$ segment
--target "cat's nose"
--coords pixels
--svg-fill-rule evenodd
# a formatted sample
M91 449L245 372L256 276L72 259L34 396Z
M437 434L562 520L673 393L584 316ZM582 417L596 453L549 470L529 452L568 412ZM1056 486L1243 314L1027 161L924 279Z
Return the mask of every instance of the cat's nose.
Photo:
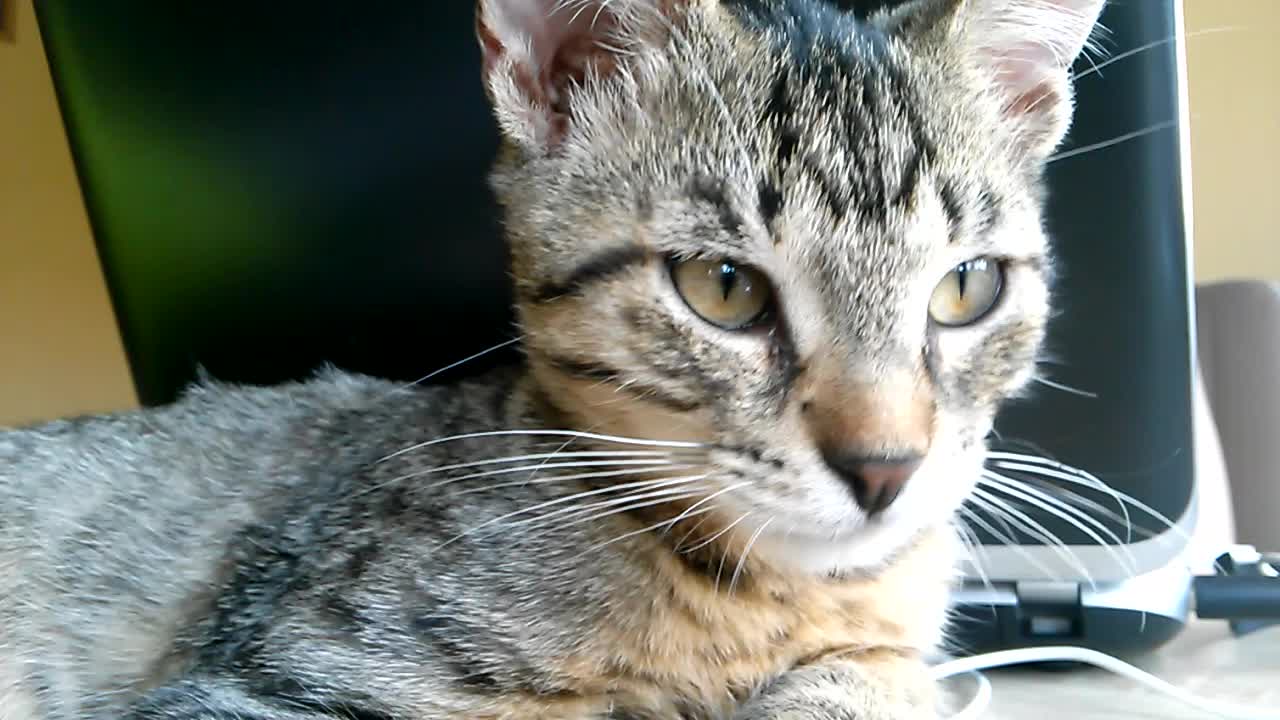
M882 513L896 501L909 480L921 465L922 458L918 456L890 458L873 458L861 455L839 453L831 454L823 454L827 465L850 486L860 507L872 515Z

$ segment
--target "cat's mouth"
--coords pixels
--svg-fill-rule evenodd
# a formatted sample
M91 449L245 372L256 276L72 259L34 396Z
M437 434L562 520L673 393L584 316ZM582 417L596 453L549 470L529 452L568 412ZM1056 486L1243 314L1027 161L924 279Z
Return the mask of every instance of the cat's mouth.
M880 566L922 532L949 522L968 496L982 470L983 451L980 444L959 443L937 447L908 474L889 480L894 497L870 508L847 479L832 471L818 458L806 461L724 451L729 457L714 457L727 477L713 502L725 525L734 524L729 533L755 539L751 545L770 562L805 571L859 570Z

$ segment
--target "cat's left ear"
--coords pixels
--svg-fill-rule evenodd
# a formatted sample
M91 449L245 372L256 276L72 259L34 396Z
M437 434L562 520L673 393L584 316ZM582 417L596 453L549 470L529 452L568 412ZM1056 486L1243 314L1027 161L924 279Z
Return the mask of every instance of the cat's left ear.
M492 104L504 134L522 148L533 153L552 152L572 129L574 99L599 91L617 75L629 56L642 45L656 43L664 38L675 11L690 0L477 0L476 30L482 53L484 81Z
M913 17L901 16L902 30L920 32L959 51L990 83L1024 150L1034 157L1046 157L1062 141L1069 127L1073 108L1073 95L1069 72L1075 60L1088 45L1106 0L929 0L916 4Z

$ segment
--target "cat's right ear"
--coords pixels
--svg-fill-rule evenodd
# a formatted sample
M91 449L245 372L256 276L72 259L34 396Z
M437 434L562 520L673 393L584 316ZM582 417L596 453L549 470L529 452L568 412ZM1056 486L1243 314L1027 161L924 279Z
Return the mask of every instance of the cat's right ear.
M997 99L1022 151L1031 157L1044 158L1062 140L1070 123L1073 101L1069 71L1076 58L1088 45L1106 0L917 0L888 18L895 31L955 50L983 76L986 87Z
M476 30L482 52L484 83L504 135L524 149L535 154L553 152L569 131L576 97L608 80L639 43L654 42L664 35L668 16L681 0L477 0Z

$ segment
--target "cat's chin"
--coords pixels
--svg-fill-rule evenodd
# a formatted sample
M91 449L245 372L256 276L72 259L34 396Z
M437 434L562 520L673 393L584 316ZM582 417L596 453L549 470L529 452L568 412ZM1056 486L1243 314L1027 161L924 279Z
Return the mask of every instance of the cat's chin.
M819 532L812 530L793 529L789 532L763 533L751 551L780 571L811 575L854 574L872 574L892 563L893 559L916 542L919 537L934 530L936 526L911 523L874 520L849 531Z

